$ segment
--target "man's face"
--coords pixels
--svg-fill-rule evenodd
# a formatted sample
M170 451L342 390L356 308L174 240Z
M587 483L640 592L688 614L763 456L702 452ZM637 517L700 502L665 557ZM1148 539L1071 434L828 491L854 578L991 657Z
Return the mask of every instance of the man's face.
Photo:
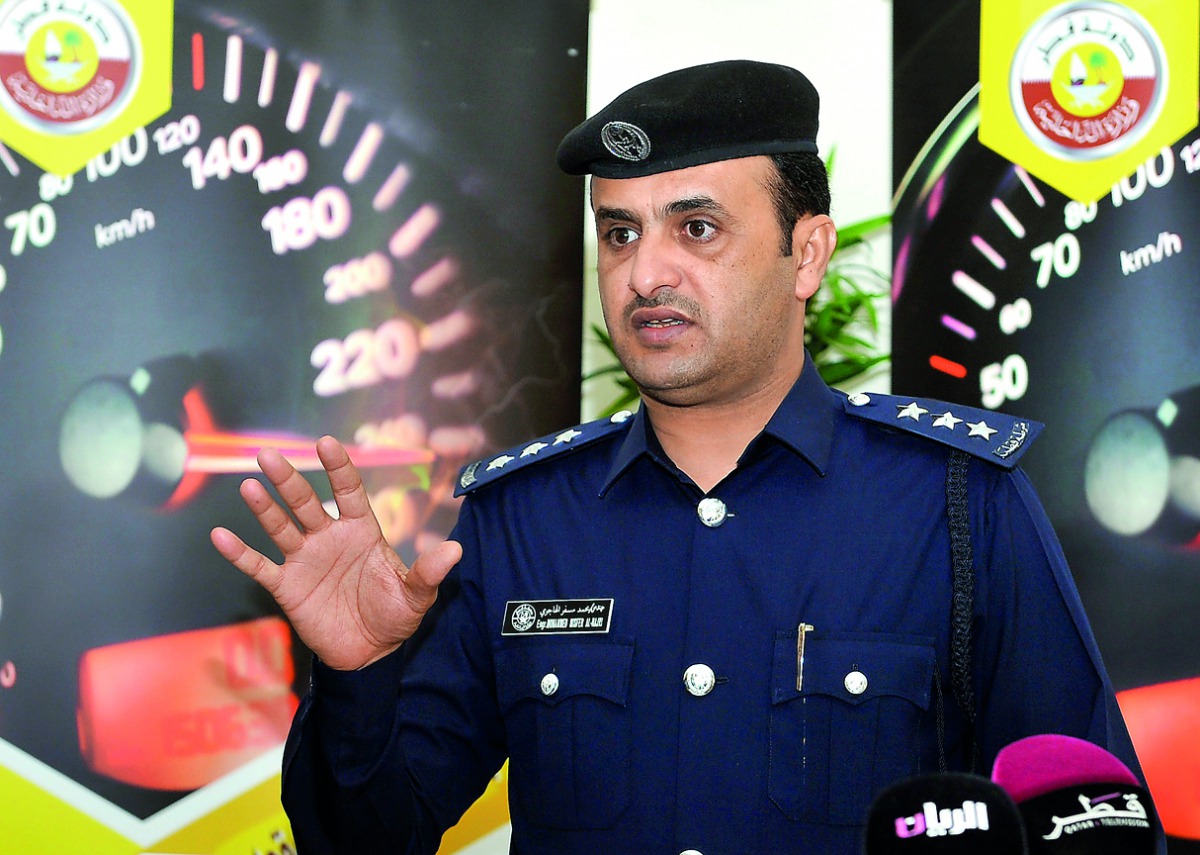
M804 297L797 294L796 272L802 247L796 246L793 258L780 255L780 230L766 182L775 166L764 156L718 162L634 179L593 179L592 204L597 223L599 289L605 319L618 356L629 375L649 398L678 406L735 402L775 382L791 384L803 360Z

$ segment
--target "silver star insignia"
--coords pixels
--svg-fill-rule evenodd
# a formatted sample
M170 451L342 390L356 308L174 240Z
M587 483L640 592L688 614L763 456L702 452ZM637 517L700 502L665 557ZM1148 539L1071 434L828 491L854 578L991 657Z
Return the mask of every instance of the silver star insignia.
M943 427L953 430L957 425L963 421L961 418L957 418L951 412L946 412L938 417L933 423L933 428Z
M520 457L523 458L535 455L548 446L548 444L543 442L534 442L529 445L521 452Z
M562 444L571 442L575 438L580 437L582 433L573 429L569 429L556 436L554 440L554 445Z
M994 433L998 433L997 429L992 428L986 424L983 420L977 423L967 423L970 429L968 437L980 437L988 441Z
M490 462L486 468L486 471L491 471L503 468L505 466L516 458L509 455L501 455Z
M896 419L910 418L919 422L920 416L929 412L928 410L919 406L915 401L906 406L897 405L899 412Z

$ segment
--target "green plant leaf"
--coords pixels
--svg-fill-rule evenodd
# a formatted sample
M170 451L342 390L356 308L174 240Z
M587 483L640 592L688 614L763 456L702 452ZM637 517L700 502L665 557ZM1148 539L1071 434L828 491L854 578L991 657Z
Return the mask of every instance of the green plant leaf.
M838 248L843 250L862 242L890 225L891 221L891 215L881 215L838 227Z

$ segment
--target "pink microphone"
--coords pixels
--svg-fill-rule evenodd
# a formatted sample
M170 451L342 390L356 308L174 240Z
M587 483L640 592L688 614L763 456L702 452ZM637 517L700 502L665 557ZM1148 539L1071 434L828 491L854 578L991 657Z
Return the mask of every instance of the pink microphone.
M1027 737L1010 744L998 753L991 778L1011 796L1022 816L1030 855L1152 855L1156 852L1155 819L1149 794L1135 774L1119 759L1100 746L1076 737L1051 734Z

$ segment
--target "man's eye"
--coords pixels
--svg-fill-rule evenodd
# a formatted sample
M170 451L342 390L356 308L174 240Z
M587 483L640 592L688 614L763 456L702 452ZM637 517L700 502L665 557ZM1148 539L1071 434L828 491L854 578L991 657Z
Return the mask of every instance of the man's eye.
M614 227L608 231L608 238L609 242L616 246L624 246L630 244L638 239L638 233L629 227Z
M698 240L707 240L712 238L715 234L716 229L712 224L701 220L693 220L686 222L684 228L688 237Z

